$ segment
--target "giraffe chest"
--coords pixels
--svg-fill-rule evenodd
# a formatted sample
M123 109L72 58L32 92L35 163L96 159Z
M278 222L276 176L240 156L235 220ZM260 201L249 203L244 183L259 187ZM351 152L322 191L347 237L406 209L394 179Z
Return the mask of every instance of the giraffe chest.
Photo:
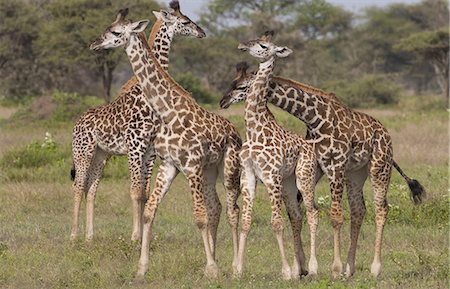
M298 144L288 138L275 138L271 139L267 137L264 142L258 142L252 141L252 138L248 139L244 144L240 156L242 164L251 168L259 179L263 180L267 179L270 175L275 174L285 177L289 176L294 172L297 162L300 148Z

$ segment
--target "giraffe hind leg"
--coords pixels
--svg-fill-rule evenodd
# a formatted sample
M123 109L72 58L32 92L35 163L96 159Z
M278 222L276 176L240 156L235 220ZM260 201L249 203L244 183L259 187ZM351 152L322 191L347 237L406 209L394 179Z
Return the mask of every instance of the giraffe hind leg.
M355 263L357 244L360 231L366 211L366 210L363 192L363 187L368 175L368 172L366 166L358 171L354 172L348 172L346 175L346 181L348 192L348 200L350 209L351 217L350 245L348 253L345 275L348 278L352 276L355 271Z
M239 207L237 203L237 200L241 192L240 187L240 166L239 153L240 149L237 147L229 147L224 157L222 174L223 172L223 183L225 188L226 194L226 212L229 225L231 229L233 245L233 267L235 267L237 259L238 251L238 233L239 211Z
M82 151L78 150L76 145L73 145L73 155L74 171L76 172L74 176L74 181L72 186L74 203L73 204L73 211L71 232L70 236L70 240L75 240L78 235L80 207L83 196L86 196L87 192L87 182L91 164L95 151L95 144L85 147Z
M104 167L106 163L109 158L109 154L108 154L102 150L97 149L93 160L90 167L90 171L87 182L86 208L86 227L85 240L89 242L93 237L93 227L94 209L96 193L97 189Z
M380 161L372 160L369 174L370 175L374 196L376 232L375 240L374 257L371 267L371 273L373 277L378 277L381 271L381 254L382 238L384 226L387 217L388 211L387 193L389 185L392 165L389 161Z
M294 261L291 269L292 279L298 279L302 275L307 275L308 273L305 269L305 257L302 245L301 235L303 215L299 207L299 202L297 199L298 195L298 191L295 182L295 176L291 176L283 181L283 200L288 213L289 220L291 224L294 244Z
M220 216L222 208L216 189L216 183L218 172L216 167L213 167L205 169L205 182L204 191L205 203L207 208L208 214L208 220L209 242L211 253L215 260L215 255L217 235L217 231L220 219Z

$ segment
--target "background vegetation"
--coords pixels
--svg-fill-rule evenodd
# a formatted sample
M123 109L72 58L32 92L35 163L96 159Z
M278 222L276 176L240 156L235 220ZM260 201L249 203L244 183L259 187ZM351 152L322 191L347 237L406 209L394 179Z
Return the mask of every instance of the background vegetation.
M263 186L258 186L252 230L250 234L243 279L232 279L231 260L232 245L224 211L220 223L217 258L221 273L218 280L211 281L203 277L204 256L201 239L192 217L192 206L185 179L179 175L159 209L150 254L150 267L144 284L133 284L140 247L130 241L131 219L127 162L125 157L114 157L107 165L96 199L95 237L92 244L85 244L81 237L74 245L69 242L72 196L69 174L71 163L71 132L75 120L82 111L110 100L131 74L126 57L120 50L97 54L90 52L86 45L112 21L118 7L129 6L133 19L154 17L150 11L168 4L153 1L17 0L0 0L0 288L320 288L448 288L449 235L448 152L448 80L448 2L443 0L426 0L413 5L397 4L382 8L371 8L357 15L321 0L284 1L264 0L211 0L198 23L209 32L206 39L176 39L171 56L171 74L208 108L230 119L243 134L243 104L224 110L218 110L218 99L234 77L234 65L245 58L236 48L238 41L252 38L268 28L277 30L276 40L295 49L287 61L280 61L276 73L337 93L350 107L359 107L382 122L390 131L394 144L395 159L410 176L419 179L427 190L427 199L422 206L413 206L408 198L408 189L402 178L394 172L388 197L390 206L383 247L383 270L379 279L373 280L370 275L375 228L370 183L365 188L367 212L359 242L355 276L349 280L332 281L330 277L333 237L328 215L330 200L328 185L323 179L316 189L316 201L320 208L318 245L319 275L317 279L286 282L281 280L278 248L270 224L270 205ZM284 127L301 135L305 133L305 126L293 117L272 107L277 119ZM345 219L342 244L342 257L345 262L349 239L349 211L345 200ZM302 232L306 253L310 245L306 221ZM224 190L219 184L220 199L224 205ZM287 241L291 238L291 231L286 228ZM289 243L288 254L292 257L293 248Z
M295 51L287 61L281 61L277 67L278 73L314 86L334 91L351 106L365 106L398 102L399 97L407 97L412 94L421 95L440 94L448 98L448 27L449 13L447 0L425 0L416 4L393 4L384 8L369 8L358 15L322 0L281 1L273 0L212 0L205 6L198 23L207 30L208 37L204 39L176 39L171 56L170 73L191 91L201 91L199 101L211 102L225 91L234 75L234 65L245 58L236 48L239 41L251 39L268 29L276 29L278 42L291 47ZM126 1L80 0L0 0L0 96L8 100L18 101L30 96L51 95L55 90L101 96L108 103L131 73L130 66L122 50L117 50L94 53L87 48L88 44L112 21L119 7L130 6L130 18L155 18L150 12L168 4L151 0Z

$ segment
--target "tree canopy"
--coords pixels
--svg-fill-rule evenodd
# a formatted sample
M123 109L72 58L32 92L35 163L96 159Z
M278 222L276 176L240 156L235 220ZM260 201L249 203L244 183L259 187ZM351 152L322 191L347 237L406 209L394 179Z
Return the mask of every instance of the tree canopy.
M393 102L404 92L448 94L448 24L449 16L447 0L427 0L414 4L392 4L385 7L371 7L357 15L325 0L210 0L204 8L198 24L206 30L208 37L201 39L179 37L175 39L170 57L170 73L190 89L202 95L200 101L211 101L211 97L223 94L234 76L234 65L244 59L256 68L256 61L236 49L239 42L254 38L266 30L271 29L276 31L275 41L291 48L295 52L286 59L280 60L275 73L327 90L335 90L345 102L354 106ZM12 99L20 99L29 95L37 95L55 90L102 96L108 102L116 89L121 86L131 74L131 68L122 50L116 50L94 53L86 47L113 20L118 9L128 5L132 19L145 18L155 21L151 12L166 4L152 0L123 1L115 0L0 0L0 96ZM370 88L372 84L382 82L387 90ZM189 5L189 1L181 1L181 7Z

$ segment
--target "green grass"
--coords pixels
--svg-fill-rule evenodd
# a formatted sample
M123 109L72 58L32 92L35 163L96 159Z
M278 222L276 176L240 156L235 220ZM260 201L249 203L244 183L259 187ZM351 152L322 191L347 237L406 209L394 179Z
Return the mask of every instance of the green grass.
M408 189L403 179L394 171L389 194L390 211L384 235L381 276L375 281L370 275L375 229L370 183L365 186L367 211L358 246L355 276L349 280L331 281L330 274L333 251L332 228L328 218L329 194L327 182L323 179L316 188L316 199L321 201L317 247L319 274L316 280L282 281L280 274L281 264L275 237L270 226L270 205L263 186L259 185L254 210L254 216L245 256L244 275L240 280L232 279L231 261L232 245L224 209L219 227L217 257L220 273L218 280L208 280L203 275L205 259L201 237L193 221L191 199L186 180L181 175L177 177L158 211L154 227L154 238L151 244L149 271L143 284L133 284L139 256L139 245L131 242L131 207L126 157L117 157L109 162L97 194L94 226L95 232L93 244L85 244L83 240L84 218L84 203L82 207L80 238L73 244L69 242L72 201L71 183L69 179L71 123L56 126L35 122L19 130L12 123L0 124L0 236L0 288L315 288L448 288L449 233L448 156L447 113L434 109L426 111L394 108L368 111L389 127L394 140L395 158L407 174L421 181L427 191L427 200L421 207L413 206L408 197ZM349 240L349 215L347 202L344 200L345 220L342 235L341 257L345 263ZM275 110L276 118L291 130L303 134L304 125L287 115ZM47 130L51 133L56 146L55 150L39 151ZM290 261L293 256L290 229L285 215L287 250ZM235 113L228 116L242 132L243 124L239 106ZM309 234L306 221L302 231L304 250L309 257ZM14 165L14 159L27 154L30 160L21 160L23 165ZM224 189L218 185L221 201L224 206ZM34 162L33 158L44 158L44 163Z

